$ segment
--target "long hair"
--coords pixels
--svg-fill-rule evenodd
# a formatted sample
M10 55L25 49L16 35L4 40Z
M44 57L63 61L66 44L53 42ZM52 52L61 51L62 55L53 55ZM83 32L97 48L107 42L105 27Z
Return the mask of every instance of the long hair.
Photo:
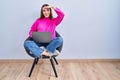
M43 14L43 7L48 6L50 5L47 4L43 4L41 8L40 17L39 19L41 19L45 17ZM53 19L52 10L50 7L50 14L49 18L52 19Z

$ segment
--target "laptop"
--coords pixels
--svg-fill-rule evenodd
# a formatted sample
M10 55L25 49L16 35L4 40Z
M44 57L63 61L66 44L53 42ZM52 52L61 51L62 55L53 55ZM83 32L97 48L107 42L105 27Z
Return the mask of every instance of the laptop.
M32 37L35 42L42 43L49 43L52 39L51 33L49 32L32 32Z

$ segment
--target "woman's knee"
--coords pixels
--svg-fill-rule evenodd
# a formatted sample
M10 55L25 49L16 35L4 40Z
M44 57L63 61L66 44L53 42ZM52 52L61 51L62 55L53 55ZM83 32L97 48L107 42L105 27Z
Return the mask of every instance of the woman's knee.
M33 41L28 41L30 40L26 41L25 40L24 45L25 47L29 46L32 42L33 44Z
M57 37L55 38L57 42L62 43L63 43L63 38L61 37Z

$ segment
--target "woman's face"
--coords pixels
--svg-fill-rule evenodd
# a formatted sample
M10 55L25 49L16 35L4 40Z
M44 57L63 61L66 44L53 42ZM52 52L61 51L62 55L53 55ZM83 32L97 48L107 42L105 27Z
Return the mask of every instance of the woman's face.
M50 8L46 8L46 6L42 8L42 10L44 17L48 18L50 15Z

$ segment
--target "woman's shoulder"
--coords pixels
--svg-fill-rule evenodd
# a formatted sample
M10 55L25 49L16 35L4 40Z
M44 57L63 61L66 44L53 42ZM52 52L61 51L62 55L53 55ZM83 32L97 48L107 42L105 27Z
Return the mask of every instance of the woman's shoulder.
M44 20L44 18L37 18L36 21L40 21Z
M42 19L38 18L35 20L38 21Z
M43 19L38 18L34 21L37 22L39 22Z

